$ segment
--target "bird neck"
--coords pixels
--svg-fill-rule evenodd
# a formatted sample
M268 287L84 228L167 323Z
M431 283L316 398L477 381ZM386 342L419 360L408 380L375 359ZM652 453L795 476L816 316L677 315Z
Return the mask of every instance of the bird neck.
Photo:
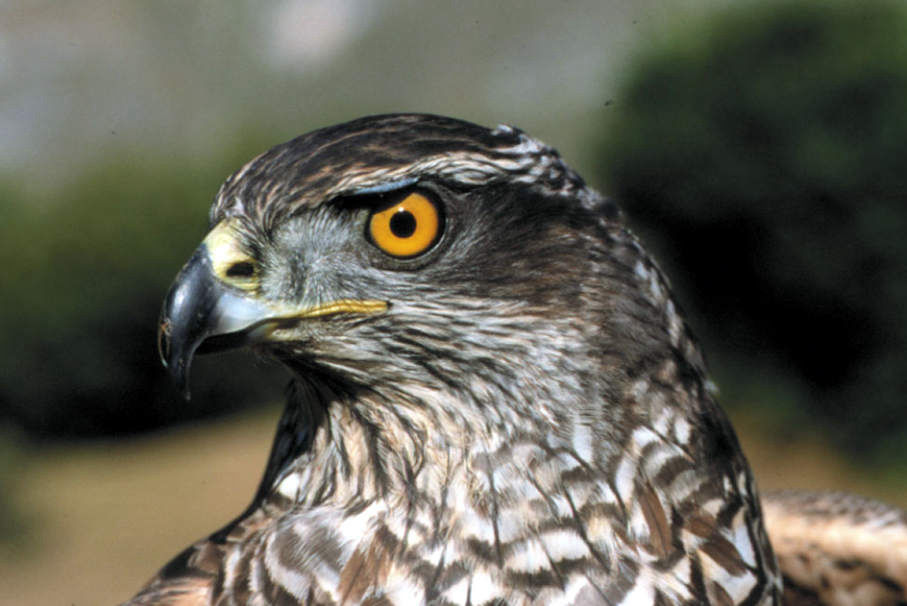
M510 545L549 544L573 559L608 558L612 549L631 551L654 561L694 549L697 540L725 541L723 532L742 539L744 552L755 552L744 529L759 516L749 473L732 430L708 393L700 370L668 348L662 355L632 360L632 364L593 367L595 379L579 373L560 373L568 382L541 380L538 373L558 360L520 357L505 382L483 384L480 373L464 377L468 390L458 391L445 381L388 381L362 388L326 383L301 374L281 422L259 500L251 507L272 518L288 511L307 532L322 528L369 543L363 533L383 537L404 550L394 557L427 559L441 542L449 554L481 553L497 569L536 570L533 550L508 551ZM702 503L713 503L717 509L695 519L696 531L679 539L670 532L676 517L698 510ZM569 358L580 367L589 365L575 350Z
M550 422L535 414L525 415L515 423L516 412L495 408L439 387L396 384L392 390L372 389L365 393L332 392L320 385L317 389L323 398L315 406L321 409L313 412L311 401L290 401L284 414L261 492L281 500L288 499L295 505L314 506L332 503L368 502L382 499L401 504L420 495L439 495L487 463L491 456L498 455L529 426ZM292 456L290 446L295 444L299 452ZM547 407L537 406L542 415Z
M524 362L505 385L487 383L473 375L468 391L455 391L444 384L393 382L393 387L372 386L365 390L339 388L308 378L299 380L284 414L260 494L290 505L307 507L381 500L411 508L413 499L435 498L464 486L477 492L537 496L538 466L549 467L553 478L562 472L582 468L587 475L617 470L623 447L641 427L656 427L656 420L649 415L650 404L663 403L666 395L655 392L657 383L641 376L623 390L609 389L590 381L569 386L539 379L538 373L548 365ZM690 423L661 414L656 429L661 436L671 424L683 433ZM562 406L565 401L579 402L580 408Z
M489 461L508 462L513 444L534 442L541 449L574 451L589 462L623 440L622 426L614 416L621 408L606 406L614 394L605 393L611 371L601 370L577 323L545 317L534 330L527 330L528 314L500 313L494 324L475 322L478 331L486 330L487 338L475 338L485 349L465 347L455 338L433 343L433 351L418 351L382 360L380 367L364 370L358 363L335 359L335 368L294 366L301 356L289 356L284 360L297 376L277 437L260 495L272 492L294 501L315 505L330 497L344 503L346 499L409 498L418 493L439 494L456 481L456 474L477 469ZM511 318L520 325L503 331L500 324ZM516 336L491 348L500 333Z

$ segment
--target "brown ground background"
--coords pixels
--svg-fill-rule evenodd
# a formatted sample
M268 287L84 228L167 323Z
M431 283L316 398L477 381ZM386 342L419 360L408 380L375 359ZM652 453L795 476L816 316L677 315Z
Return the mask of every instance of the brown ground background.
M29 512L28 533L21 541L0 551L0 605L88 606L114 604L129 597L165 561L191 542L230 520L248 503L262 472L279 410L272 409L132 440L55 447L25 458L18 495L20 509ZM848 490L907 507L907 485L857 467L835 455L820 439L792 442L753 419L738 413L733 417L762 489L798 488Z

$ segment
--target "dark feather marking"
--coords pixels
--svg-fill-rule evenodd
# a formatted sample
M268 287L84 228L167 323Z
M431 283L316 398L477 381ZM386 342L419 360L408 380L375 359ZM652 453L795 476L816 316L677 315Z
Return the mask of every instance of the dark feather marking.
M710 592L714 599L713 603L717 606L733 606L734 602L732 598L720 584L712 582L709 585L711 592Z
M745 573L747 569L743 564L737 551L733 544L723 537L714 533L703 546L702 549L709 557L719 565L733 575L740 575Z
M665 558L670 554L673 546L671 532L667 517L656 493L650 483L646 482L641 485L637 484L637 496L649 530L651 543L654 553L659 558Z

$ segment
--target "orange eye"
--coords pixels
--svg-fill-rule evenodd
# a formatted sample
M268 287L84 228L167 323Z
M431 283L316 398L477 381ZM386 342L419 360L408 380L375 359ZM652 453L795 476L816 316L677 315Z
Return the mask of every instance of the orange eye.
M428 250L437 239L440 231L440 218L438 210L434 203L420 193L410 193L404 199L382 211L374 213L369 219L369 234L372 240L381 250L390 255L403 258L415 256Z

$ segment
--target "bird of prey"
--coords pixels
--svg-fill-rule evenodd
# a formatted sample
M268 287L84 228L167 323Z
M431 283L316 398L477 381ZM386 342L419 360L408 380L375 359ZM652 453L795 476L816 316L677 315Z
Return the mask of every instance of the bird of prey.
M226 179L210 212L211 230L179 274L163 306L159 344L164 362L185 390L193 354L247 345L276 358L294 375L263 479L249 507L229 525L186 549L161 570L128 605L276 604L348 605L575 605L780 604L783 580L765 529L759 495L734 431L714 398L701 353L660 270L626 225L616 204L587 186L553 149L513 127L490 128L430 115L394 114L361 119L311 132L263 153ZM807 581L798 597L818 598Z

